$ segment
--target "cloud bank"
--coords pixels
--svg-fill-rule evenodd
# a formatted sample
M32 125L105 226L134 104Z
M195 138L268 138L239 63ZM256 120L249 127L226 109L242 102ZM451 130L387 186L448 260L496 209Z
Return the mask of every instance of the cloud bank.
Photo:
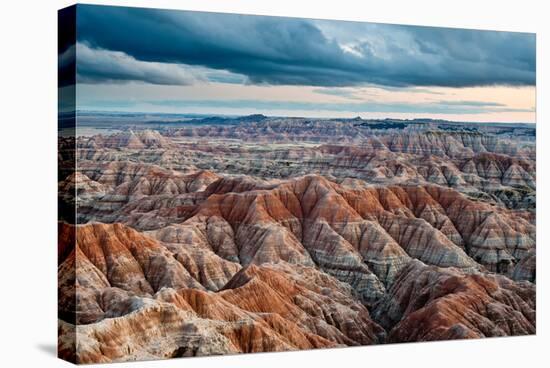
M177 69L177 64L196 66L225 72L225 82L282 85L304 85L326 87L355 86L369 84L392 87L426 86L461 87L496 85L535 85L535 34L408 26L403 26L334 21L317 21L305 19L133 8L77 5L78 42L86 45L89 50L98 50L87 61L84 54L78 56L79 75L88 82L130 80L161 84L187 84L187 74ZM119 56L124 54L122 66L114 66L113 61Z
M113 51L101 49L93 49L82 43L77 43L77 78L78 82L87 83L99 83L127 81L133 81L137 80L152 84L169 85L192 85L199 77L190 70L175 64L169 64L157 62L141 61L120 51Z

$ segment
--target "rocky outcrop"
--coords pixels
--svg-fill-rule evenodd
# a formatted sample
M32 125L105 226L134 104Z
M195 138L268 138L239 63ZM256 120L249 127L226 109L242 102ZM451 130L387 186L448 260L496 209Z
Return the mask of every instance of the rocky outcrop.
M535 283L536 281L536 253L535 249L532 249L511 269L510 275L512 279L517 281L526 280Z
M390 282L398 268L411 257L442 267L478 268L478 263L492 272L506 273L535 246L535 229L530 221L507 210L469 199L456 191L437 186L362 186L354 187L329 181L319 176L308 176L288 181L253 181L242 177L231 179L226 178L215 181L202 191L174 197L169 201L157 199L153 196L134 201L117 212L109 212L107 217L95 217L99 220L115 219L144 230L156 230L152 234L167 242L183 241L187 244L198 244L213 251L224 259L244 265L282 260L287 262L306 265L316 264L337 277L352 279L357 287L372 290L381 289L371 274L384 284Z
M148 165L125 162L110 162L102 165L82 165L79 169L79 175L88 175L104 188L102 193L96 192L91 201L79 203L79 221L84 222L95 219L105 222L117 222L121 216L127 218L133 213L139 213L151 216L155 210L166 207L180 206L188 204L193 204L197 201L185 194L201 192L210 184L218 180L218 176L208 171L200 170L188 173L182 173L177 171L164 169L155 165Z
M127 161L113 161L99 164L90 162L82 163L78 168L80 175L84 175L108 188L113 189L115 194L140 195L172 194L171 195L204 190L207 186L219 178L216 174L207 171L201 170L185 173L160 167L156 165L129 162Z
M59 202L77 213L64 219L77 225L60 222L58 247L59 355L76 362L89 363L240 353L295 350L401 342L534 334L536 330L535 303L536 259L536 182L533 128L459 123L351 119L329 120L257 117L243 120L228 118L218 125L203 122L153 131L134 129L115 134L84 137L75 140L60 138Z
M477 268L479 263L491 271L504 273L534 247L534 227L528 220L516 217L509 211L471 200L455 191L434 186L402 186L349 188L316 176L309 176L287 182L258 184L259 190L240 184L214 183L205 191L210 194L207 199L196 206L182 226L164 230L163 234L177 229L180 233L197 234L198 239L226 259L247 264L283 260L288 262L309 265L313 263L336 275L342 269L356 282L373 271L385 283L391 280L398 267L410 257L417 258L428 264L446 267L452 266L468 269ZM227 187L241 192L227 192Z
M76 232L76 246L60 265L60 296L68 314L75 307L76 317L77 361L83 363L180 356L266 351L276 351L380 343L385 339L385 331L372 320L366 307L356 299L354 289L313 267L291 265L286 263L251 265L239 271L241 266L221 259L213 254L190 255L178 253L183 247L165 245L121 225L92 224L73 228L68 225L61 226L60 232ZM59 324L63 331L71 329L70 320ZM73 297L77 304L67 303ZM77 285L69 293L71 284Z
M384 299L377 305L373 314L376 320L389 331L388 342L408 342L518 335L526 335L535 333L535 286L529 283L516 283L503 276L476 273L468 274L453 268L442 269L432 266L427 266L415 260L403 268Z
M66 309L64 313L74 313L76 322L80 324L93 322L104 317L106 312L103 296L104 291L109 288L120 289L131 295L151 295L163 287L179 288L188 287L203 288L201 284L193 278L181 263L173 255L170 251L156 241L120 224L91 224L71 229L71 225L66 225L59 229L61 233L75 231L76 237L61 237L68 240L75 239L75 244L60 245L67 257L61 261L58 271L60 282L60 298L64 298L64 289L68 290L67 301L74 297L70 293L76 293L76 303L64 303ZM76 285L75 289L70 289L70 284Z
M70 175L58 184L58 190L62 197L64 197L66 200L73 199L75 195L80 201L85 201L100 197L106 193L106 187L102 184L91 179L84 174L77 171Z
M97 135L90 137L80 137L78 144L78 148L113 148L120 149L120 148L136 150L142 149L161 148L169 148L173 146L172 142L168 139L162 136L158 131L150 130L139 130L137 131L129 130L124 132L112 134L107 136L101 135Z
M254 176L266 179L284 179L310 174L315 174L342 179L354 178L381 184L437 184L451 187L464 193L511 209L534 209L535 181L535 167L534 144L529 140L514 142L515 136L499 134L507 129L479 125L465 129L437 129L437 123L412 124L405 129L391 129L391 122L386 129L372 129L370 124L345 121L321 121L302 119L267 119L234 125L218 126L204 125L165 130L162 135L157 132L145 130L128 131L109 136L80 137L78 145L78 159L82 163L129 161L156 165L183 172L210 170L225 174ZM224 144L223 139L231 139L232 144Z

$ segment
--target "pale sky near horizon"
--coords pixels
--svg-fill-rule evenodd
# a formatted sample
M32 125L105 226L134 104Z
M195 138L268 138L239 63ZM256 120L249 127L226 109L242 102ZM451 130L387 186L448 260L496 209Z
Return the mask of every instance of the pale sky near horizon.
M130 8L77 5L77 45L77 109L87 110L219 114L243 115L257 113L279 116L393 118L437 118L461 121L536 122L535 34L408 26L256 16Z

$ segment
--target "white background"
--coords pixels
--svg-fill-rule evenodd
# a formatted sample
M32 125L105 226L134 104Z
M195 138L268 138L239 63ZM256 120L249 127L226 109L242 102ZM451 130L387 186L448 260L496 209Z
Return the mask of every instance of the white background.
M56 211L57 25L57 9L72 4L68 1L2 1L0 28L1 91L0 108L0 367L53 367L69 365L55 358L56 331ZM401 365L442 368L491 366L506 367L529 367L546 365L547 352L550 348L547 257L550 227L548 201L549 185L548 174L550 139L548 115L549 93L548 67L550 63L548 52L549 44L548 10L543 8L545 1L469 1L465 0L443 1L394 1L390 0L368 1L335 0L331 1L281 0L121 1L111 0L92 3L307 17L412 24L537 32L537 109L538 201L537 336L489 339L473 341L404 344L301 352L260 354L121 364L120 367L287 367L397 366Z

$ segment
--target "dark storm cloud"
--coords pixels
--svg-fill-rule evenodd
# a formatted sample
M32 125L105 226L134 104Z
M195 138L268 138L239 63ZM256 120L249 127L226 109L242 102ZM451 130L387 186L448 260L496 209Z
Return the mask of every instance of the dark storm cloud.
M76 6L72 6L64 9L58 11L58 83L59 87L63 87L73 85L75 84L76 70L76 56L75 52L76 36Z
M339 22L335 25L356 39L347 45L323 31L322 23L304 19L158 10L134 8L79 5L77 10L78 22L78 41L97 49L119 51L139 61L192 65L224 70L246 76L250 84L307 85L332 87L371 84L386 86L446 86L459 87L489 85L535 85L535 36L531 34L385 25L377 25L360 33L361 23ZM83 77L102 79L102 75L88 69ZM147 82L146 78L134 78Z

